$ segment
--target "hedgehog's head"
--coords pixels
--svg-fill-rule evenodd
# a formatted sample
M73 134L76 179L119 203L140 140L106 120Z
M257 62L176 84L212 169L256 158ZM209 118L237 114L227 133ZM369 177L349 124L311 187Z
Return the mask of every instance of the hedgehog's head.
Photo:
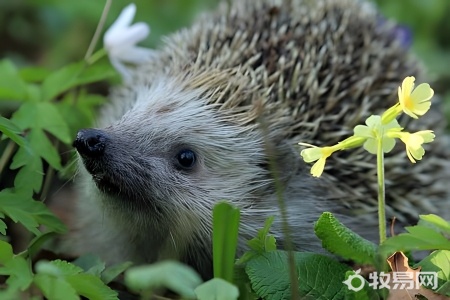
M154 80L151 85L135 86L126 93L130 103L111 124L101 129L84 129L79 131L74 144L90 176L87 176L90 193L103 200L106 207L115 208L113 212L133 211L126 216L134 216L135 220L130 220L160 225L160 220L174 220L178 217L190 222L199 221L203 227L209 227L212 206L218 201L225 200L233 202L242 207L249 207L262 198L267 198L267 193L273 194L273 179L268 167L269 158L267 154L264 136L256 123L247 125L237 124L221 105L211 103L211 95L200 89L188 88L177 80L166 79ZM287 150L277 156L286 158L288 152L297 157L292 148L277 146ZM122 104L113 103L115 109ZM289 166L293 167L293 162L289 161Z

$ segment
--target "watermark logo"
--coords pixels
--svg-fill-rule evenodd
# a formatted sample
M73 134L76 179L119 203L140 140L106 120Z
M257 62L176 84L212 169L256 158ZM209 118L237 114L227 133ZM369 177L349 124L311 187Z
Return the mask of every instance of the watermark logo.
M390 289L418 289L422 286L425 286L431 289L437 289L438 285L438 277L436 272L390 272L392 273L379 272L381 273L373 272L369 274L368 286L374 289L381 289L385 288ZM366 282L365 278L360 275L361 269L355 271L356 274L350 275L343 283L347 285L348 289L357 292L363 289Z

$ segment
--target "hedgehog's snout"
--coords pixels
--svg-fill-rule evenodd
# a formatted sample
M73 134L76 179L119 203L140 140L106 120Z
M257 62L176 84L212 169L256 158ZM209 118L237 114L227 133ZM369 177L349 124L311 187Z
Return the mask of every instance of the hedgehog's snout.
M83 129L78 131L75 141L74 140L73 145L76 149L83 158L96 158L102 156L104 153L107 142L109 139L107 133L101 130L97 129Z

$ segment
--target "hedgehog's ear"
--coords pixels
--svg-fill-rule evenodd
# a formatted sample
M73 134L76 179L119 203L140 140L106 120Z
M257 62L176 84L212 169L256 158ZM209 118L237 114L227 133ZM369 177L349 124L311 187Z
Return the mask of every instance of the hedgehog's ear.
M283 184L286 184L291 178L297 174L300 164L300 157L299 155L293 146L286 142L282 141L277 143L266 143L266 162L261 166L268 170L271 177L276 178Z

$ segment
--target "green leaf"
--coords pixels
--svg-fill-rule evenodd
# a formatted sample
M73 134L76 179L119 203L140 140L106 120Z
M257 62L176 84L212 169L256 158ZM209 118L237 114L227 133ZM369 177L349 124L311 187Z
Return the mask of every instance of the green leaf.
M76 86L77 79L80 75L82 71L86 64L82 61L81 62L73 63L66 66L52 73L47 77L45 79L42 84L42 101L49 101L65 91L75 86Z
M426 257L424 259L414 266L416 268L421 265L421 272L436 272L438 279L438 288L439 288L446 284L450 282L450 251L446 250L438 250L440 251L435 251ZM426 285L426 287L431 288L430 286ZM449 294L445 294L450 297L450 292Z
M213 299L218 300L233 300L238 299L239 295L239 291L237 287L226 281L220 278L214 278L202 284L195 289L195 292L197 296L198 300L209 300Z
M101 273L105 270L105 262L101 261L99 257L93 254L87 254L79 257L74 261L73 262L74 265L81 267L84 271L85 273L92 274L98 277L102 274Z
M377 247L375 244L363 238L338 221L330 212L324 212L316 223L315 226L315 232L316 234L322 242L322 246L330 252L340 256L345 259L350 259L358 263L365 264L374 264L376 255Z
M68 90L77 86L99 81L116 76L118 75L109 64L103 64L99 63L91 65L87 65L84 61L82 61L64 67L48 76L44 81L42 85L43 94L42 101L49 101L51 100L60 94Z
M47 299L52 300L62 300L60 299L69 300L78 300L80 299L77 294L76 290L63 278L55 277L51 275L45 274L36 274L34 280L35 285L39 288Z
M77 266L66 261L61 260L57 259L59 260L49 261L41 260L43 261L38 261L35 265L36 272L40 274L44 274L58 277L62 277L70 275L74 275L82 273L83 269Z
M396 236L388 238L380 247L380 252L384 255L388 255L398 251L425 250L450 250L450 241L438 231L434 228L422 225L416 225L414 226L404 227L409 232L400 234Z
M449 236L450 236L450 222L449 222L438 216L436 215L430 214L428 215L419 215L420 219L418 225L426 226L427 227L434 228L436 231L441 232Z
M360 275L358 271L356 272L352 270L345 273L345 279L344 284L350 287L345 289L345 300L377 300L381 298L376 291L370 287L368 282ZM349 289L351 287L356 290Z
M31 147L26 148L22 147L16 153L13 158L10 168L14 170L21 167L16 176L14 180L14 185L16 189L22 191L22 193L28 192L29 197L31 197L34 191L39 192L42 186L43 178L44 175L43 170L43 164L41 159L38 155L33 152Z
M1 219L3 216L0 215L0 233L5 236L6 236L6 231L7 227L6 223L2 220Z
M5 260L0 268L0 275L5 275L9 277L6 281L6 284L14 289L18 289L23 290L27 289L33 281L33 274L31 270L31 263L20 256L14 256L9 259Z
M230 282L233 282L234 267L236 256L236 250L238 238L240 211L229 204L224 202L222 202L215 205L213 211L213 257L214 277L224 279Z
M22 147L25 145L25 139L20 135L22 130L11 121L10 120L0 116L0 131L2 132L17 144Z
M311 253L301 252L295 252L295 262L297 270L299 282L299 294L306 299L343 299L347 287L342 283L345 279L345 274L350 268L342 264L327 256ZM289 271L287 252L278 250L265 253L247 262L246 267L246 271L249 276L251 282L252 288L258 296L264 299L291 299Z
M7 242L0 240L0 265L4 265L7 261L11 260L14 254L13 253L12 247L11 244L7 243Z
M9 217L15 222L19 222L25 226L30 231L39 236L41 233L37 228L39 224L46 225L48 228L60 233L64 233L66 230L65 225L52 213L48 209L43 203L31 199L26 196L7 190L2 190L0 193L0 211Z
M95 119L96 113L99 106L105 102L105 97L98 95L88 94L83 89L77 93L67 93L63 99L55 104L68 126L71 137L75 137L77 132L80 128L84 128L91 127Z
M248 241L248 243L250 250L244 253L244 255L235 263L239 264L243 264L254 257L262 254L265 252L272 251L276 250L276 241L274 236L269 234L270 228L274 220L273 216L266 219L264 227L258 231L258 233L256 237Z
M62 168L60 160L61 159L57 150L48 138L48 137L42 130L34 129L30 131L28 136L30 144L33 148L34 152L44 159L54 168L58 170Z
M21 78L16 68L12 62L5 59L0 61L0 99L13 100L24 100L26 97L26 91L27 87L25 82Z
M51 72L47 69L41 67L31 66L32 67L27 67L19 69L19 74L22 79L27 82L40 82L44 80L45 78L51 74Z
M194 290L202 281L198 274L190 267L174 261L163 261L150 265L134 267L129 269L125 272L125 282L128 288L135 291L151 291L157 288L168 288L183 297L190 298L195 298L195 294Z
M91 300L118 300L118 294L113 290L103 283L100 278L92 274L88 274L84 273L84 274L71 275L66 277L67 282L76 290L78 294L87 298Z
M57 236L57 233L50 231L49 232L43 233L42 233L37 236L30 242L26 251L26 257L33 258L41 249L43 244L49 240Z
M28 102L21 105L19 109L13 114L12 121L16 123L22 130L31 129L39 129L47 131L56 137L64 143L69 144L71 141L71 137L69 133L69 129L66 122L63 118L54 104L50 103L40 103Z
M63 291L56 287L52 287L52 284L59 284L71 295L80 295L92 300L118 300L116 292L112 290L103 283L100 278L92 274L83 273L83 269L73 264L61 260L49 261L41 261L37 262L35 267L40 279L37 283L46 296L50 295L56 299L66 299L65 297L59 298L58 297Z
M120 263L107 268L102 272L101 277L102 281L106 284L110 283L112 281L118 276L129 268L133 263L128 261L126 262Z

